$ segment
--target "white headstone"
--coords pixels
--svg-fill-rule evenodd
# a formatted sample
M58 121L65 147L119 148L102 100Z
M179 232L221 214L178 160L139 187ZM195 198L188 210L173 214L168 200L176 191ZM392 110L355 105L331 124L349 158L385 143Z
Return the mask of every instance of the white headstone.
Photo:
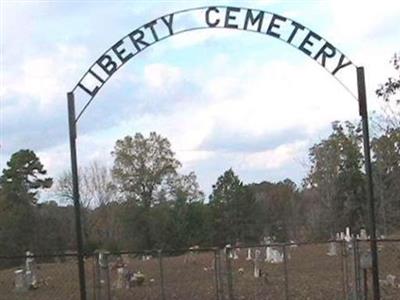
M261 274L260 265L260 263L261 251L257 249L255 250L254 261L254 276L255 278L259 278Z
M246 260L248 261L252 259L251 254L251 248L248 248L247 251L247 256Z
M330 256L335 256L337 255L337 251L336 244L335 242L330 242L329 245L329 249L327 255Z
M361 229L360 232L360 239L363 240L367 240L368 238L367 234L366 229Z
M236 248L235 248L232 250L233 254L233 259L235 260L239 259L238 253L238 249Z
M25 269L25 280L28 287L34 287L37 285L36 266L35 261L33 255L33 253L29 251L26 252Z
M283 262L283 254L282 254L278 251L280 250L274 249L271 247L266 247L266 257L265 261L271 263L279 263Z
M117 273L116 288L119 289L123 288L124 284L125 267L124 269L124 267L121 267L117 268Z
M348 243L349 242L352 240L350 229L349 227L346 227L346 232L345 239Z
M19 269L14 272L15 276L14 282L16 291L23 291L26 289L25 280L25 276L24 271L23 269Z

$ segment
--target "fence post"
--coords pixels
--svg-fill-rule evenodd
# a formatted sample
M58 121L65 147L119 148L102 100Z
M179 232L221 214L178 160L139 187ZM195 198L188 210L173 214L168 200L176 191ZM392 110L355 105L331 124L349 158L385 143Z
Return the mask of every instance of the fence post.
M344 241L340 241L340 249L341 265L342 281L342 285L343 299L346 299L347 297L347 282L346 265L345 261L346 259L346 255L345 250L346 252ZM337 244L337 241L336 242Z
M360 278L359 274L360 272L359 267L358 246L358 242L356 237L353 237L353 258L355 281L355 298L358 300L360 299Z
M110 273L109 266L109 252L105 252L104 254L103 252L104 258L104 267L103 271L106 273L105 276L106 285L107 293L107 299L110 300L111 300L111 291L110 280L110 276L109 271Z
M283 259L284 265L283 263L284 269L284 277L285 295L285 299L288 300L289 298L289 290L288 277L287 260L287 253L286 246L285 244L281 247L283 247Z
M95 291L94 296L95 300L101 300L101 291L100 280L101 282L99 258L100 252L96 251L94 257L94 287Z
M215 281L216 299L217 300L219 300L220 299L219 294L219 281L218 263L217 259L218 259L217 249L215 247L214 252L214 267Z
M234 300L233 291L233 286L232 269L230 257L232 247L225 247L226 251L225 255L227 270L228 291L228 294L229 300Z
M365 269L363 269L363 279L364 285L363 283L364 295L364 300L367 300L368 298L368 271L365 267Z
M225 299L224 292L224 280L221 263L221 250L219 249L217 250L218 266L218 275L219 281L220 293L221 299Z
M344 259L345 265L344 264L345 272L345 276L346 288L347 296L349 296L351 285L350 287L349 276L349 261L348 259L350 255L348 254L350 253L349 251L347 242L343 240L344 254L345 255Z
M161 295L161 299L164 300L165 300L165 296L164 281L164 275L162 259L162 249L158 250L159 267L160 269L160 277Z

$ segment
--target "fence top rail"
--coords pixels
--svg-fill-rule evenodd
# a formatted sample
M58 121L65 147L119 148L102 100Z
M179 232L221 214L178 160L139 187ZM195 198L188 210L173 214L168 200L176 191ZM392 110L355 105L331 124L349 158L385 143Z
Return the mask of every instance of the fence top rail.
M72 253L46 254L39 254L21 255L14 256L10 255L0 255L0 259L17 259L36 258L47 258L66 257L76 257L78 254L75 252L70 252Z
M159 249L136 251L137 250L117 251L106 251L108 255L152 255L157 256L161 254L167 254L171 255L176 254L181 254L195 252L215 252L226 248L235 249L254 248L277 247L303 246L310 245L320 245L327 244L332 242L343 243L347 242L343 240L336 240L331 240L326 241L304 242L295 242L260 244L235 245L228 247L207 247L174 249L170 250L164 249ZM29 257L34 258L45 258L68 257L77 257L79 253L73 252L67 252L69 253L43 254L17 255L18 256L8 255L0 255L0 259L25 259ZM394 243L399 243L400 239L375 239L379 243L391 242ZM82 255L85 257L90 257L95 255L99 252L86 252ZM372 239L356 239L357 242L370 242Z

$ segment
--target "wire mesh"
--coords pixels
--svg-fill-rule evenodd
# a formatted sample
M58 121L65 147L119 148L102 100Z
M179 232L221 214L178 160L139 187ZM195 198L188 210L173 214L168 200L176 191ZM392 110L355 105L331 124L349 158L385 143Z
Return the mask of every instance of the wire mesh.
M162 262L164 278L165 298L168 299L188 299L199 300L216 299L217 287L216 288L215 265L215 256L213 250L205 249L193 249L183 252L168 252L162 253Z
M164 252L157 251L108 253L103 251L101 258L98 252L85 256L86 295L88 300L135 299L186 299L212 299L221 300L246 299L372 299L372 277L369 241L353 239L349 242L342 241L317 243L281 244L260 245L248 247L243 246L229 249L192 249ZM49 299L80 300L77 255L72 253L59 255L0 256L0 300L45 300ZM400 240L378 240L379 272L381 299L399 299L400 291Z
M60 256L38 257L33 256L26 258L18 257L0 258L0 265L5 266L0 269L0 299L9 300L17 299L20 300L58 299L62 300L67 299L80 299L77 260L75 256Z

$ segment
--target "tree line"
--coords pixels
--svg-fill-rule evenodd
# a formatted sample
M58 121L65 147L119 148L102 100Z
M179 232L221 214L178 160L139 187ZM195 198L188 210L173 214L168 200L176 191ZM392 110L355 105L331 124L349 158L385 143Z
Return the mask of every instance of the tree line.
M366 180L363 166L362 133L358 122L332 122L331 134L309 148L309 169L301 184L297 185L289 179L274 183L266 181L258 183L244 184L232 168L227 170L217 179L207 200L200 189L194 171L184 175L178 172L181 164L176 158L168 139L154 132L147 137L139 133L116 141L112 154L114 161L111 169L99 162L94 162L79 171L84 243L86 251L102 248L113 250L173 249L186 248L194 245L209 246L223 246L228 243L259 243L264 236L274 237L276 241L297 241L329 239L349 225L354 231L369 227L366 198ZM20 150L12 155L0 178L0 255L19 255L28 249L37 253L61 253L69 249L75 249L74 211L72 204L71 172L66 171L55 180L47 176L46 171L38 156L32 150ZM386 108L383 115L375 116L373 120L375 134L371 142L378 233L388 235L400 230L400 102L399 97L400 77L389 77L376 91ZM40 190L54 190L56 201L38 202ZM395 55L392 61L395 72L399 73L399 56Z

